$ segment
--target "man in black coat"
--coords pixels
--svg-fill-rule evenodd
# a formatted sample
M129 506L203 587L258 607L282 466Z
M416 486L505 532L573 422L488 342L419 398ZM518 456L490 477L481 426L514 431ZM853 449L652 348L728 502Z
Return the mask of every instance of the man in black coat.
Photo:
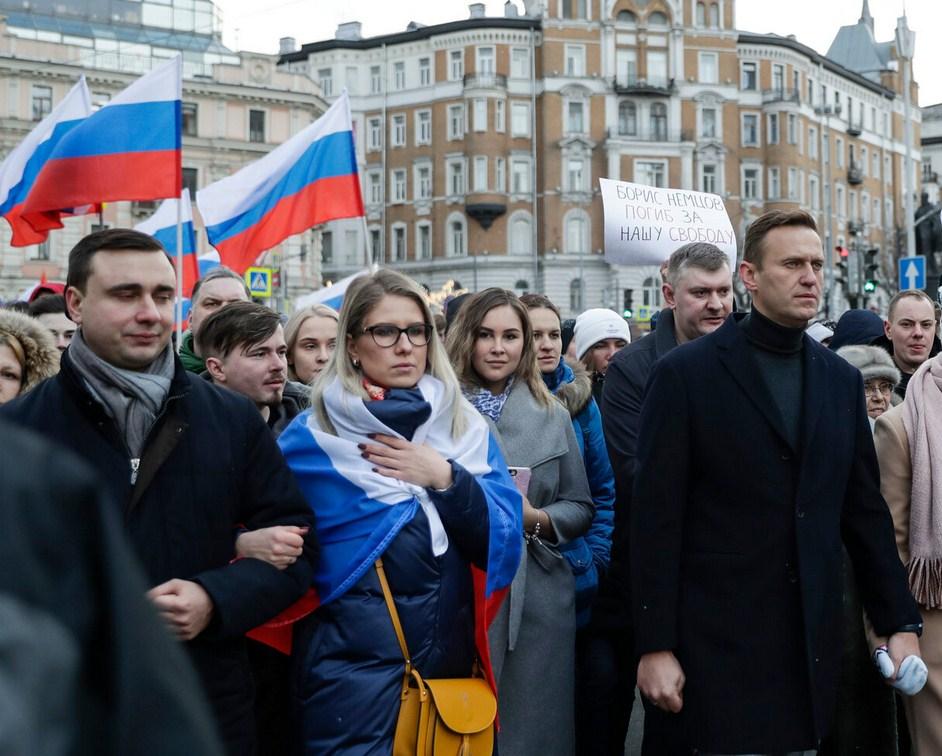
M890 637L889 652L897 667L906 656L919 654L920 619L896 551L891 519L879 489L878 471L859 372L805 335L803 329L818 310L824 257L813 218L802 211L773 211L758 218L748 229L739 276L754 300L751 314L729 318L719 330L671 352L655 365L642 411L631 521L631 565L639 689L658 707L675 713L687 750L723 754L800 752L813 749L828 730L834 708L840 655L842 540L852 560L865 609L877 632Z
M61 373L0 410L1 415L77 451L100 473L110 495L121 507L126 529L152 586L148 595L172 630L186 644L212 703L221 734L231 754L254 754L253 693L243 634L274 616L303 595L311 583L315 551L313 515L256 407L242 396L220 390L184 369L170 347L175 280L173 267L160 245L149 236L120 228L86 235L70 253L66 299L71 319L80 326L62 360ZM277 525L308 527L303 557L283 569L253 558L235 559L235 540L240 528L252 530Z
M606 444L615 475L616 489L615 522L611 560L608 572L602 579L593 612L593 624L621 637L616 656L619 668L609 706L611 732L608 752L614 754L625 740L634 693L635 662L631 646L629 534L629 521L641 409L648 378L655 362L681 344L691 341L720 327L732 310L732 276L727 255L713 244L692 242L677 249L664 266L663 294L668 307L659 312L657 330L626 347L613 357L608 369L603 398L602 418ZM659 712L646 704L643 753L661 756L671 732L671 722L659 727Z

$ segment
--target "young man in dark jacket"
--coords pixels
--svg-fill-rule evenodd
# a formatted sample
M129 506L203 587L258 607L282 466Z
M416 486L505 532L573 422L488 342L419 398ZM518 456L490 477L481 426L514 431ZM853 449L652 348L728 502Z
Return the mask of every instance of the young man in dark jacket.
M185 641L215 712L217 723L230 754L253 754L256 746L252 713L253 693L243 634L279 613L303 595L310 584L316 551L312 513L256 408L244 398L217 388L185 370L170 348L175 280L173 268L162 247L149 236L125 229L110 229L85 236L70 253L66 299L71 319L80 326L63 358L60 373L20 399L3 406L3 416L78 451L101 475L109 494L121 507L126 528L151 585L148 597L180 640ZM238 528L252 530L276 525L308 527L303 556L283 569L254 558L234 559Z

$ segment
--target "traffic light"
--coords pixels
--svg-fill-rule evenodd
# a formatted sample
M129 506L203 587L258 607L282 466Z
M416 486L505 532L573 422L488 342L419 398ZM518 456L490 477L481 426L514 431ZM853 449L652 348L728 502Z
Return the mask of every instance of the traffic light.
M864 254L864 291L868 293L876 292L877 282L879 267L878 257L879 253L879 248L868 248Z
M633 306L633 289L623 289L623 310L622 314L625 319L630 319L634 317Z
M850 253L848 248L844 247L838 246L834 248L837 255L837 265L838 271L837 280L840 282L846 287L849 280L848 262Z

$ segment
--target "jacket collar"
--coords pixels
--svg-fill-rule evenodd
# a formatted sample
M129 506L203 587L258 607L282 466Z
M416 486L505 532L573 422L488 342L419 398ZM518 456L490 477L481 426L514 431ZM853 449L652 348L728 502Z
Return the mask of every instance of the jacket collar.
M678 346L676 335L676 330L673 310L670 308L665 308L659 312L656 327L654 332L656 359L659 359Z

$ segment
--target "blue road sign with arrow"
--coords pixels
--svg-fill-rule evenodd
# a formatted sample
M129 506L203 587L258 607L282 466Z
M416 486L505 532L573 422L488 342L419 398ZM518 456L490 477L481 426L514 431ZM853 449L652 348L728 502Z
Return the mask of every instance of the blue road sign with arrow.
M925 289L926 284L926 257L923 255L916 255L916 256L900 258L898 262L899 284L899 290Z

